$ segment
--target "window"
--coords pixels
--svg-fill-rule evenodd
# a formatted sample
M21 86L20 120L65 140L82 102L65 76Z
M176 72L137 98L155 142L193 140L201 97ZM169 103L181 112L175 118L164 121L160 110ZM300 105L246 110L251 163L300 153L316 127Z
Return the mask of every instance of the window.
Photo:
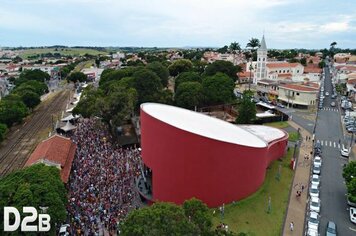
M296 93L297 96L299 96L299 93Z
M283 73L285 73L285 70L283 70Z
M259 61L261 61L261 58L258 58Z
M299 70L297 70L297 73L299 73Z
M263 58L263 61L265 61L265 58Z

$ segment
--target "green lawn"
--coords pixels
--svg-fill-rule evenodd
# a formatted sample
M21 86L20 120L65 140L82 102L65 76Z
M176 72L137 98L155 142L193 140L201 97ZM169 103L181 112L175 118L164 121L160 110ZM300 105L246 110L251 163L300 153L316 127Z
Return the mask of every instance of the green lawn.
M283 129L288 127L289 125L287 121L278 121L280 122L265 123L264 125L272 127L277 128Z
M23 52L19 54L23 58L28 58L29 56L33 56L38 54L53 53L60 53L61 55L68 56L81 56L85 54L95 55L99 55L100 54L104 55L108 54L107 52L99 51L94 49L80 48L62 48L64 49L58 48L57 52L56 50L55 52L55 48L40 48L36 49L29 49L23 50Z
M298 132L289 132L289 136L288 140L294 142L298 141L299 140L299 136Z
M243 232L250 236L258 236L262 235L267 236L272 236L281 235L282 226L287 206L290 186L292 179L293 173L289 166L290 160L293 153L293 147L288 152L287 156L281 161L276 161L271 164L270 169L268 169L265 181L261 188L254 194L246 199L225 206L225 214L223 222L228 224L230 230L236 233ZM217 212L213 218L214 227L218 225L221 221L219 210L215 209ZM280 163L281 165L281 176L279 182L276 178ZM271 199L271 212L267 213L269 196Z

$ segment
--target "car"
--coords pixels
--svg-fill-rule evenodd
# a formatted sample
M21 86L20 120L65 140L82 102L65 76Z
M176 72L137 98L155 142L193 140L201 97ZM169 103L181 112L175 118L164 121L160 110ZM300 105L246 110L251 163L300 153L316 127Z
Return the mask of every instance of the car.
M70 234L67 232L67 228L71 227L70 226L69 224L65 224L61 225L59 232L59 234L57 235L62 236L66 236Z
M336 236L337 234L337 229L336 224L332 221L330 221L327 223L326 236Z
M321 167L319 166L314 166L313 169L313 174L315 174L320 175L321 171Z
M312 228L308 228L307 232L307 236L319 236L319 234L317 230Z
M318 199L319 195L319 190L317 185L311 185L309 191L309 192L310 197L317 197Z
M282 104L281 103L277 103L277 107L284 108L286 107Z
M308 222L308 228L311 229L318 231L319 223L319 214L316 212L311 211L309 215Z
M314 159L314 163L313 161L314 166L319 166L320 167L322 163L321 157L319 156L315 156Z
M310 205L309 206L311 211L313 211L319 213L320 211L321 203L319 198L315 197L311 197L310 201Z
M325 96L329 96L329 92L325 92Z
M314 175L316 174L312 175L311 182L312 185L315 185L319 187L320 183L320 176L318 175Z
M335 102L331 102L330 105L331 107L335 107L336 105L336 103Z
M331 98L334 99L338 96L336 94L332 94Z
M356 208L352 207L350 207L350 218L351 222L356 224Z

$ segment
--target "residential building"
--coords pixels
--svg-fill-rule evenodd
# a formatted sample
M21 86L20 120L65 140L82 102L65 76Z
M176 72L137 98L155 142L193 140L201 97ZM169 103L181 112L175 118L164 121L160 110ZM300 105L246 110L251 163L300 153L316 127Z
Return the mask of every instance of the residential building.
M266 96L269 100L277 100L279 93L279 86L277 81L273 80L262 79L264 80L258 80L256 90L258 94L262 96Z
M307 108L305 107L315 106L317 103L317 97L319 90L319 84L310 82L303 82L305 83L291 84L283 84L279 85L278 96L278 100L288 104L292 106L302 107Z

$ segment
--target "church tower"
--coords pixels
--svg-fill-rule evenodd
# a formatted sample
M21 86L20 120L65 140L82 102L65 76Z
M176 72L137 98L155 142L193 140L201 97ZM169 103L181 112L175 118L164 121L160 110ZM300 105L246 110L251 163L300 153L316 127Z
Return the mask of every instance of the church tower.
M255 73L254 80L255 80L254 83L257 84L257 80L258 81L262 79L267 79L267 70L266 66L267 60L267 49L264 35L263 35L260 46L257 50L257 60Z

